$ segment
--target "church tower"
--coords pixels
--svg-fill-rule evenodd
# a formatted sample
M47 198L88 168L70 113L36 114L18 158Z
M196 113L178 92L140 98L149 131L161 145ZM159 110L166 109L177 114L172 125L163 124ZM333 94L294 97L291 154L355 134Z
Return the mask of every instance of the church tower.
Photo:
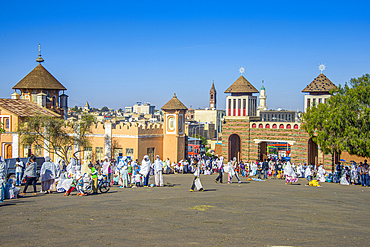
M177 162L186 158L185 149L186 138L185 133L185 114L188 109L177 97L175 93L173 98L169 101L161 108L164 113L164 126L163 135L164 133L163 142L163 159L169 158L171 162Z
M67 90L49 71L44 68L41 64L44 60L41 55L41 46L39 43L39 55L36 60L39 64L35 68L13 87L15 93L11 95L13 99L22 99L30 101L35 103L42 107L47 108L57 113L62 115L67 113L67 98L68 96L64 94L64 91ZM17 90L20 90L21 95L17 93ZM63 94L59 95L62 90Z
M216 109L216 90L214 85L214 81L212 84L212 86L210 92L209 108L210 110L215 109Z

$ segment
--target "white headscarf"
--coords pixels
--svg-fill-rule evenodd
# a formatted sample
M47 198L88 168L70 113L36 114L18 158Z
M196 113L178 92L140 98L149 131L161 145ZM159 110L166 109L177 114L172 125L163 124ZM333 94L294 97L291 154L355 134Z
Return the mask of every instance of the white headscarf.
M147 155L146 154L143 158L141 165L140 173L145 176L147 176L149 173L151 165L151 161L149 160L149 156Z
M104 175L108 175L108 171L109 165L110 165L109 160L107 156L105 156L103 160L102 168L103 172Z
M295 173L294 169L293 169L291 164L290 161L288 161L284 169L284 174L291 177L295 178L296 177L296 173Z
M312 174L310 165L309 167L308 165L305 171L305 177L311 176Z
M46 181L51 179L55 179L56 170L55 169L55 165L51 160L49 156L46 156L45 159L45 161L42 166L40 171L41 181L41 182Z

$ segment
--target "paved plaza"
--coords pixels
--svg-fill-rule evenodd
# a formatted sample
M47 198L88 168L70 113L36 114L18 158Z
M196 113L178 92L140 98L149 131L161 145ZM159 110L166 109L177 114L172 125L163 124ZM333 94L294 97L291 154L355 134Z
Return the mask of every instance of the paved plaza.
M214 180L216 175L201 177L205 192L188 192L193 178L192 174L164 176L166 187L158 188L144 188L122 189L115 185L109 193L83 197L73 196L65 197L60 193L32 196L29 192L25 198L4 201L0 206L1 216L0 222L1 246L176 246L368 246L370 239L369 223L370 217L369 205L370 188L326 183L320 188L305 186L306 182L303 178L295 185L285 185L284 180L269 180L262 182L251 182L244 179L242 184L216 184Z

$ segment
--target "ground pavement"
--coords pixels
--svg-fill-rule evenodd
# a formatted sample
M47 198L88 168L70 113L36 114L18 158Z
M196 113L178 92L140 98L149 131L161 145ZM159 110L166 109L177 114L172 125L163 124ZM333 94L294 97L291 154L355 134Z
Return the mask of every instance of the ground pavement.
M75 196L65 197L60 193L32 196L29 192L25 198L4 201L0 206L0 246L185 246L369 246L370 237L369 224L370 217L369 202L370 189L359 186L342 186L338 184L325 183L319 188L305 186L306 181L302 179L295 185L285 185L284 181L275 179L262 182L252 182L242 179L243 183L221 184L214 183L215 175L201 177L205 192L189 192L193 176L189 174L183 175L164 175L165 187L160 188L144 188L122 189L114 186L109 193L83 197Z

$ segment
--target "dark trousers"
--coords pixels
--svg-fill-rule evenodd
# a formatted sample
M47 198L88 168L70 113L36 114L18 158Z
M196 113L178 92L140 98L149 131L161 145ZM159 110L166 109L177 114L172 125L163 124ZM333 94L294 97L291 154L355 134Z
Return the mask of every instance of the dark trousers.
M369 174L362 174L362 180L361 183L362 181L362 186L369 186Z
M221 184L222 182L223 174L222 173L222 169L219 169L219 174L217 178L216 177L216 181L220 181Z
M25 186L23 192L24 193L26 193L28 186L32 184L33 185L34 193L38 192L36 190L36 184L37 178L35 177L27 177L26 180Z

